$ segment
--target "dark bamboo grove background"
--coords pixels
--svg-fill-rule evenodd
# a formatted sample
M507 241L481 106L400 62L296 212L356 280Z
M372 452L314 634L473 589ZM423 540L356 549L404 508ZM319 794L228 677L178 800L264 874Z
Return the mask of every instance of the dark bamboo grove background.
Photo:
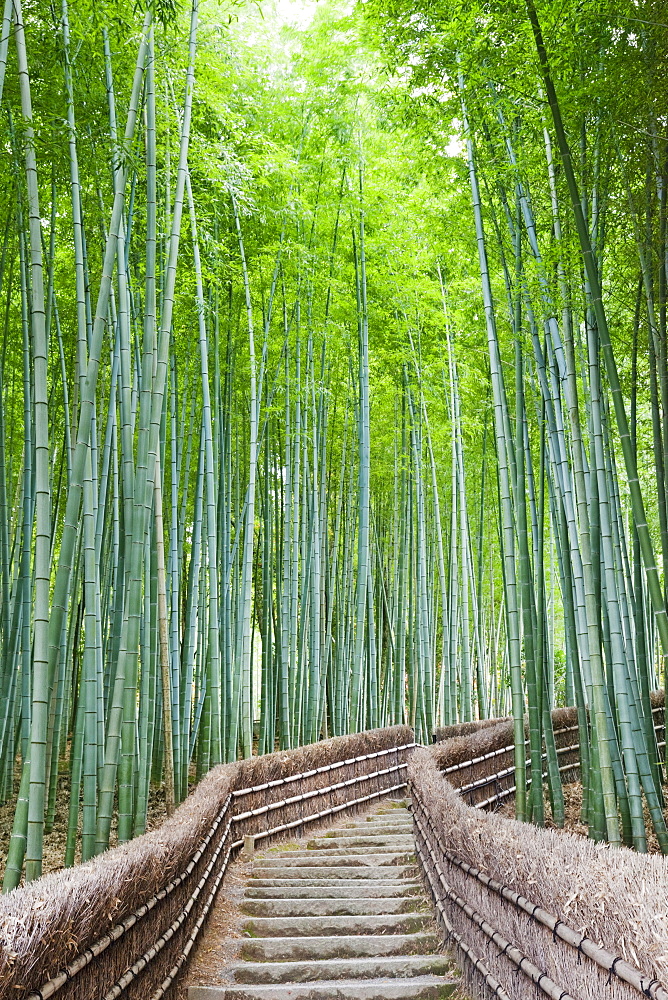
M519 817L543 823L543 771L555 820L563 823L563 803L550 716L555 703L578 706L586 821L593 837L646 849L645 804L663 850L668 844L649 693L664 680L668 567L667 126L665 111L665 26L652 3L568 4L558 19L549 4L364 4L355 12L320 3L307 30L212 0L185 5L5 0L0 45L2 160L0 283L0 799L16 802L4 889L41 874L44 836L54 825L59 786L69 791L67 865L144 832L150 795L164 783L168 811L187 794L189 783L219 762L403 721L426 743L437 725L513 712ZM524 749L524 710L528 710L529 756Z

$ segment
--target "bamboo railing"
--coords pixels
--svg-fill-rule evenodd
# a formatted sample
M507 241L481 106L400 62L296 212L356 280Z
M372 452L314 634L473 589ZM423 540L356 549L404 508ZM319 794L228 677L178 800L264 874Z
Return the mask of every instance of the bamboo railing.
M632 1000L639 996L668 1000L665 976L656 975L668 951L668 921L661 924L668 881L665 859L593 844L584 838L528 826L491 814L515 793L511 722L502 719L495 725L453 727L439 746L419 750L408 771L418 863L445 938L459 950L465 975L474 995L509 1000L532 1000L543 995L557 1000ZM558 710L553 719L562 779L574 780L580 762L575 710ZM653 718L660 753L665 750L664 706L661 698L653 697Z
M387 797L406 793L408 759L415 745L408 727L396 727L331 740L222 767L209 784L213 794L225 793L205 834L190 844L192 805L185 804L173 817L184 811L181 848L188 861L177 874L166 875L140 905L130 908L132 885L118 886L119 896L125 891L126 912L90 940L76 940L74 927L77 918L84 927L86 911L95 909L97 892L102 907L107 897L105 866L117 856L127 861L127 884L140 875L140 864L133 862L133 841L78 868L41 879L43 896L51 888L51 912L42 922L42 934L37 939L41 955L30 955L30 939L15 935L9 947L4 929L12 924L5 918L13 900L20 904L41 883L33 883L0 899L0 945L4 945L0 970L0 996L29 1000L158 1000L165 995L187 961L231 862L250 837L263 843L289 835L297 837L339 815L353 813ZM49 944L57 947L70 922L72 958L45 976L43 969L54 962ZM68 880L75 900L61 897ZM138 840L156 843L160 830ZM86 883L86 894L78 898L82 881ZM268 779L246 784L249 776ZM206 798L200 791L198 809Z
M520 1000L544 996L560 1000L634 1000L639 996L668 1000L668 991L657 972L638 917L653 911L640 908L632 889L648 865L655 884L668 886L664 860L594 846L586 839L515 823L492 813L514 793L513 747L509 741L510 723L502 720L493 725L453 727L446 741L433 748L417 747L407 727L370 732L224 766L203 781L185 805L157 831L72 870L51 876L0 899L0 943L4 965L0 967L0 996L22 1000L160 1000L186 964L230 864L248 837L259 843L301 834L387 797L411 793L418 864L445 938L459 950L465 975L475 995ZM576 718L570 709L555 713L555 734L562 778L575 778L579 762ZM627 892L609 924L596 919L598 901L586 886L613 893L625 871ZM569 919L570 901L554 889L554 853L566 843L564 879L579 900ZM101 931L90 915L109 906L109 866L116 875L119 910ZM130 906L145 863L144 847L173 859L146 876L138 905ZM22 953L8 931L23 905L26 934ZM668 954L668 929L653 921L654 949ZM655 703L653 711L660 749L665 749L663 704ZM205 809L208 826L192 827L192 817ZM595 882L585 876L593 857L598 865ZM68 940L67 962L60 960L63 938ZM169 837L176 841L180 852L175 855ZM177 870L174 855L184 860Z

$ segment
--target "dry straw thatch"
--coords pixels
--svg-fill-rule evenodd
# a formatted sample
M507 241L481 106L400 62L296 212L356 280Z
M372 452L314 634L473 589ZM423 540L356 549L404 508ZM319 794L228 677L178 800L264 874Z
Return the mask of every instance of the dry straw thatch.
M23 1000L121 922L150 901L185 871L233 791L347 761L345 767L304 776L298 788L283 784L235 800L189 874L173 891L159 899L151 910L56 993L59 1000L87 1000L104 996L121 976L161 936L183 909L208 866L214 866L212 878L222 872L224 859L232 839L338 805L363 795L381 791L404 779L395 772L366 779L362 776L390 767L400 755L388 755L359 761L350 759L413 743L413 732L407 726L391 728L331 739L292 751L281 752L214 768L199 784L184 803L159 828L75 868L51 874L0 899L0 996ZM169 973L193 930L206 894L202 894L156 959L121 993L124 997L148 1000ZM218 857L221 835L233 812L238 812L353 778L363 779L334 793L314 797L312 809L307 803L291 803L249 823L238 823Z
M668 985L668 858L637 854L625 848L611 848L565 832L541 829L469 807L455 789L505 768L508 755L504 753L444 774L444 770L493 753L512 744L512 726L507 720L427 749L415 750L409 766L410 785L425 808L445 878L453 894L465 899L494 928L562 989L578 1000L637 1000L639 992L613 974L609 974L526 913L449 861L448 855L517 892L612 953L641 970L647 977ZM449 922L503 985L512 1000L527 1000L544 995L453 902L443 901ZM577 742L575 710L565 709L554 714L557 746L565 747ZM489 995L474 974L470 978L481 996ZM654 715L656 726L663 727L662 711ZM662 704L661 696L655 695L652 702L658 710ZM572 750L562 760L575 761Z
M436 728L434 736L435 742L438 743L457 737L471 735L485 728L496 725L502 721L509 721L511 717L504 718L495 718L455 724Z

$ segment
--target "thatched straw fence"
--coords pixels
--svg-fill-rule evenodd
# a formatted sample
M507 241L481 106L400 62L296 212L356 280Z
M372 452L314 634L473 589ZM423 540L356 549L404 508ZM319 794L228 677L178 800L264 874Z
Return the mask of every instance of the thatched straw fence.
M494 725L451 727L443 743L415 750L408 769L419 863L445 936L458 948L471 995L519 1000L547 997L562 1000L638 1000L639 996L668 1000L668 859L600 845L574 834L538 828L496 815L492 811L514 794L512 723L502 719ZM571 781L578 768L578 734L575 710L561 709L553 717L562 777ZM663 694L653 695L653 713L660 749L665 748Z
M164 995L186 962L231 860L249 835L262 844L283 836L293 836L364 808L383 797L405 793L408 758L415 745L411 728L393 727L325 741L313 745L217 767L204 778L182 806L160 828L75 868L54 873L0 898L0 998L19 1000L116 1000L157 1000Z
M0 898L0 999L33 1000L156 1000L164 996L187 961L230 862L249 835L261 845L275 838L295 836L366 807L385 796L403 794L410 785L418 859L444 935L458 948L471 994L483 998L530 1000L544 996L562 1000L636 1000L640 996L668 1000L668 859L610 848L564 832L540 829L493 814L514 792L512 722L506 719L449 727L436 734L443 741L430 748L416 748L410 728L398 727L368 732L219 767L204 778L185 803L160 828L77 868L56 873ZM577 718L574 709L561 709L553 717L562 779L573 780L579 767ZM653 715L661 750L666 749L663 695L653 695Z

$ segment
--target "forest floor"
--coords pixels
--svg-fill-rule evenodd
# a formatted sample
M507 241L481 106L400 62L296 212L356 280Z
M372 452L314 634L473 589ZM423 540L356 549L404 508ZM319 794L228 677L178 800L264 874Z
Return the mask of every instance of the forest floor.
M61 762L58 782L54 823L52 830L44 836L43 875L63 869L67 837L69 809L69 791L70 769L66 757ZM21 763L17 762L14 778L14 795L0 806L0 886L10 842L18 792L21 776ZM166 818L164 785L151 782L149 789L149 796L146 831L150 832L159 826ZM117 818L115 813L110 834L109 848L117 846ZM189 771L189 793L196 783L196 767L193 761ZM80 863L81 816L80 814L75 863ZM253 744L253 754L257 756L258 744L256 739Z
M582 786L580 782L573 782L563 785L565 813L564 829L568 832L586 837L588 836L588 829L587 824L582 822L581 816L582 802ZM647 838L648 854L662 854L653 829L650 814L644 802L645 824ZM552 829L557 828L552 818L549 802L546 794L545 803L545 826ZM514 804L508 802L498 813L509 818L514 818ZM668 825L668 804L664 809L664 817ZM668 788L664 788L664 795L668 803Z
M53 829L44 836L43 875L63 869L67 836L69 805L69 770L64 770L59 776ZM11 836L17 797L14 796L0 807L0 871L3 871ZM150 790L146 832L156 828L166 817L164 790L163 785L157 786L152 784ZM114 818L110 838L110 847L117 846L117 826ZM80 863L80 838L79 836L75 859L76 863ZM15 789L20 781L20 766L15 776Z
M59 776L54 825L50 833L45 835L44 846L43 875L63 869L66 843L69 805L69 773L65 771ZM588 837L587 825L581 821L582 787L578 781L563 786L565 810L565 829L572 833ZM11 835L16 799L13 797L0 807L0 870L3 870ZM166 817L163 787L151 784L147 824L147 832L159 826ZM646 805L645 816L648 841L648 853L661 853ZM551 816L549 802L546 796L545 807L546 827L556 828ZM509 818L514 818L514 807L512 803L507 803L498 813ZM113 822L109 847L117 846L116 821ZM76 862L80 862L80 849L77 845ZM668 804L663 815L668 825ZM21 777L17 772L16 788ZM666 789L666 799L668 803L668 789Z

